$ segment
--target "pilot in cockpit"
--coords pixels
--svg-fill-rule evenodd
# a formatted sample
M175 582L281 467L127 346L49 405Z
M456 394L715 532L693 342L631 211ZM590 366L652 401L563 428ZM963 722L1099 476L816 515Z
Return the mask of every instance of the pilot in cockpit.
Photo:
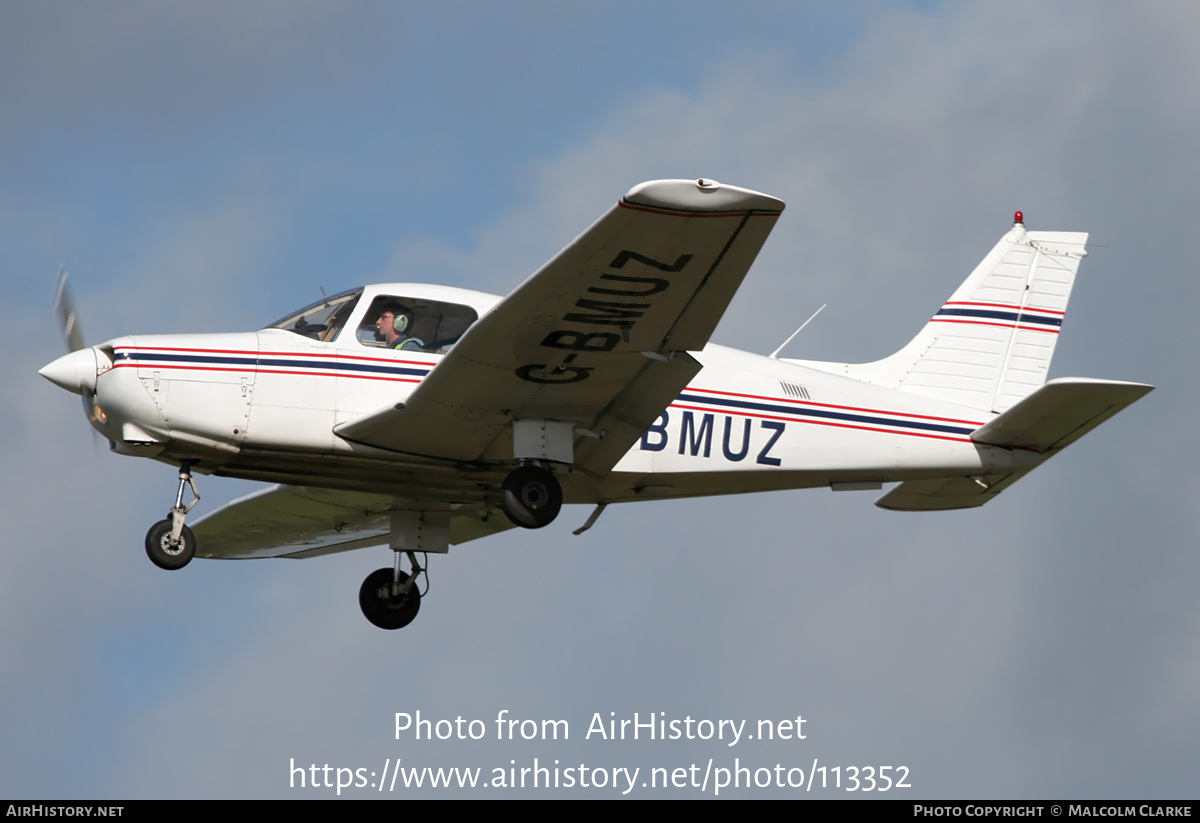
M425 344L421 339L409 336L405 333L412 330L414 319L413 313L398 302L391 302L383 305L375 325L381 338L387 348L398 350L425 351Z

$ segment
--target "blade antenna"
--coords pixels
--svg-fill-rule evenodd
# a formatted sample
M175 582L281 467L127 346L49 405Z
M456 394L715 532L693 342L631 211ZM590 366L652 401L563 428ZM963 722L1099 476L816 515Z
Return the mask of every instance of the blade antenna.
M773 352L769 356L770 359L776 359L779 353L805 327L828 305L824 304L807 320Z

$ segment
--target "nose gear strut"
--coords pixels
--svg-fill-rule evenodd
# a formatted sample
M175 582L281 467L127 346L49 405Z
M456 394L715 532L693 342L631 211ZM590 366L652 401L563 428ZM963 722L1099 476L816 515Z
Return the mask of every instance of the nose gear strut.
M196 542L191 530L185 524L186 515L201 499L190 468L196 461L182 459L179 472L179 481L175 504L169 512L167 518L154 524L147 533L145 543L146 552L152 562L159 567L168 570L180 569L187 565L195 554ZM184 490L189 485L194 498L187 504L183 503Z

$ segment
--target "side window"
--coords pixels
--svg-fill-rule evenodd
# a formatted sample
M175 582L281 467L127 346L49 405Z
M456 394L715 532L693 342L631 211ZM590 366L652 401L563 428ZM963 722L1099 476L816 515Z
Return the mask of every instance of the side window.
M403 296L379 295L371 304L356 331L357 340L364 346L405 351L419 351L429 353L446 353L479 317L474 309L463 305Z

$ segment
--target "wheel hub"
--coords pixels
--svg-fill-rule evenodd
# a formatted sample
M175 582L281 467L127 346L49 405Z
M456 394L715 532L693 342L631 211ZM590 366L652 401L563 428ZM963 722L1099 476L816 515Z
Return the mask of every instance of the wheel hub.
M391 592L392 587L390 584L385 586L380 587L377 592L377 598L382 605L390 609L398 609L403 607L407 602L409 598L409 594L402 594L393 596Z
M500 499L501 509L511 522L524 528L541 528L554 520L562 504L562 490L554 474L544 467L532 465L523 465L509 472L502 485Z
M520 494L522 503L531 509L537 510L543 507L549 502L550 494L545 484L539 481L533 481L525 484L522 488Z

